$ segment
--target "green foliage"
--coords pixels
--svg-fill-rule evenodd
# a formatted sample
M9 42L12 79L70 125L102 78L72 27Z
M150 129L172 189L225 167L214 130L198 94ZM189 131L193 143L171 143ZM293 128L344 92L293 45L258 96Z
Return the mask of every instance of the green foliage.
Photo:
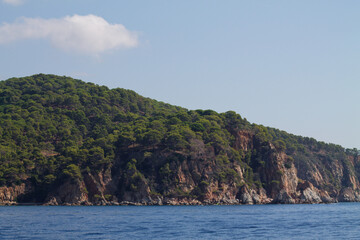
M127 164L125 177L127 181L127 184L128 190L135 191L136 191L144 184L145 180L145 179L142 173L138 170L136 166L137 164L137 160L133 158Z
M96 173L115 165L123 175L127 190L136 191L147 181L152 182L153 194L163 193L162 184L169 188L177 189L176 194L180 196L204 196L210 181L199 172L188 170L198 186L191 192L182 192L178 185L177 169L181 168L183 161L212 161L217 164L212 170L213 177L222 182L240 182L239 176L234 169L234 165L240 165L244 171L245 184L263 186L258 176L259 169L265 169L267 157L272 151L285 152L290 158L283 164L289 169L292 165L310 167L320 163L327 164L337 160L344 164L346 173L359 174L360 165L357 161L355 168L351 167L348 157L357 158L359 154L358 149L344 149L337 145L319 142L312 138L296 136L279 130L250 123L232 110L221 114L211 110L189 110L140 96L133 91L118 88L112 89L70 78L51 75L39 74L23 78L14 78L0 82L0 186L18 184L30 180L38 187L46 187L61 182L64 178L81 179L84 173ZM239 149L238 131L247 131L250 136L255 136L248 149ZM335 178L328 172L329 179ZM329 171L322 166L323 172Z
M167 163L161 168L160 169L159 173L165 177L169 177L171 173L170 167L169 163Z
M71 164L67 166L66 169L63 170L63 174L67 177L70 177L72 179L81 179L82 177L80 170L81 169L77 166L73 164Z
M50 184L54 182L56 179L56 177L52 174L48 174L50 175L46 175L44 178L46 183Z
M117 148L127 148L134 144L156 145L164 139L163 132L167 131L163 120L153 121L152 125L145 125L149 118L143 116L160 112L165 116L177 114L180 108L142 97L130 90L118 89L111 90L106 87L58 76L40 74L24 78L15 78L0 82L0 186L5 185L17 184L27 178L32 178L38 183L50 184L61 176L67 176L78 179L80 173L88 168L95 172L101 170L101 166L111 165L115 157ZM139 119L145 120L144 129L141 133ZM187 110L177 117L187 119Z
M143 137L143 144L146 145L155 145L159 143L160 143L163 138L163 134L160 131L156 130L151 130L147 132L146 132Z
M219 180L220 183L233 182L234 182L238 183L240 179L237 173L234 169L230 168L226 168L218 174Z
M274 146L280 151L285 151L286 149L286 145L284 141L282 140L277 140L275 141L274 142Z
M273 180L272 179L271 184L279 185L280 183L281 182L277 180Z
M288 157L287 161L285 162L284 166L289 169L292 167L295 160L291 157Z
M255 135L258 141L260 141L260 143L267 142L271 141L272 140L272 136L269 133L267 128L263 126L259 125L255 125L254 129L255 133Z
M216 163L220 166L222 166L226 164L229 164L230 162L228 158L225 154L221 154L221 155L219 154L216 158Z
M104 198L108 201L110 201L112 199L112 195L108 194L104 195Z

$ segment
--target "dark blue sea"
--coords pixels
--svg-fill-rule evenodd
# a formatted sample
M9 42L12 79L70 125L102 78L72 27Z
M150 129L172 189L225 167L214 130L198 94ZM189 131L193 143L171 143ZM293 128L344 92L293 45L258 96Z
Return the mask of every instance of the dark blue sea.
M0 207L0 239L360 239L360 203L340 203L324 205L265 205L243 206L86 206L76 206L72 207L60 206L8 206Z

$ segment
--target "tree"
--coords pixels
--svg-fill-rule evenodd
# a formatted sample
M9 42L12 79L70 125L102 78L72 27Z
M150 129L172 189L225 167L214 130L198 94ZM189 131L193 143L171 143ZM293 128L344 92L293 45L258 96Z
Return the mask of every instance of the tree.
M128 146L133 144L136 140L135 136L133 131L130 130L126 132L121 132L118 137L118 139L116 143L117 147L128 147Z
M169 132L165 140L166 145L171 149L175 150L179 150L185 148L187 144L187 143L184 139L182 135L175 131L171 131L173 132Z
M66 169L63 170L63 174L67 177L68 177L74 180L79 179L83 178L82 177L80 170L80 169L77 165L73 164L71 164L67 166Z
M143 144L146 145L152 145L153 147L161 142L162 138L163 138L163 134L157 130L150 130L144 134L143 140Z

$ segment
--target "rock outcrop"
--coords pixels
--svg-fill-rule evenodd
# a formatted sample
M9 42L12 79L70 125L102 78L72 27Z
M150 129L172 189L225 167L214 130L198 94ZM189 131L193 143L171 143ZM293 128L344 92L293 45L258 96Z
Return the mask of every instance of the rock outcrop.
M66 77L42 74L0 81L0 204L97 205L117 205L126 204L139 205L238 204L265 204L329 203L339 201L360 201L360 151L356 149L345 149L341 146L317 141L312 138L297 136L280 130L251 123L233 111L218 113L212 110L190 110L143 97L130 90L109 88Z
M21 184L21 185L10 187L0 187L0 205L9 205L16 204L19 196L23 195L26 191L25 184Z
M61 185L52 192L50 193L49 194L45 201L47 206L48 205L86 205L88 201L88 199L86 187L84 182L79 180L73 181L74 180L69 180Z
M229 161L226 155L221 158L215 153L215 149L198 140L192 140L189 152L173 151L168 151L153 149L151 154L157 158L156 165L149 165L144 155L151 155L141 151L131 154L125 153L117 160L115 165L103 167L95 172L83 172L80 178L69 178L55 184L51 190L47 192L45 198L42 203L46 205L166 205L235 204L298 204L348 202L360 201L359 183L350 164L355 164L359 159L352 159L345 164L339 161L324 164L317 162L303 163L293 159L282 150L277 149L273 144L261 142L250 131L237 131L234 142L236 149L248 154L253 172L249 172L249 168L240 161ZM18 185L20 186L0 187L0 204L16 204L21 197L33 189L31 183ZM143 159L138 163L135 159ZM323 166L329 166L328 170Z
M186 156L179 151L176 155L185 159L180 162L166 162L167 158L171 157L171 153L162 153L157 156L164 158L165 165L155 166L160 173L160 177L155 174L137 169L136 160L127 164L128 169L119 161L118 165L102 169L95 174L89 173L84 173L82 179L70 179L53 189L46 198L45 204L51 205L182 205L217 204L266 204L270 203L287 204L331 203L339 201L360 201L360 194L359 190L349 187L338 189L330 189L331 193L321 188L326 182L326 177L316 166L304 173L302 169L296 169L294 160L283 151L280 151L270 144L260 146L254 135L245 131L239 131L235 142L238 148L245 152L257 149L260 163L256 166L255 179L264 184L263 186L256 184L249 185L244 175L246 171L239 161L231 163L233 171L220 176L215 174L219 167L214 151L199 141L193 141L190 155ZM16 202L16 197L25 193L25 184L11 188L0 188L0 199L2 203L11 203ZM344 173L343 166L338 168L335 176L343 181L347 179L354 185L358 184L356 179ZM307 176L307 180L300 179L298 175Z

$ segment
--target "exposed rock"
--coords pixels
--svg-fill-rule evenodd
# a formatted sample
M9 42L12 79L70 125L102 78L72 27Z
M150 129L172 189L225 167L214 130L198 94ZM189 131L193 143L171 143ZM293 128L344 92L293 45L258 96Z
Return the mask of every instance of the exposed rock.
M248 188L245 184L240 190L239 195L238 193L239 202L243 204L254 204L253 198L252 197L249 192Z
M21 184L13 187L0 187L0 204L12 204L17 202L17 199L20 195L25 194L25 184Z
M253 189L250 189L245 185L241 187L237 196L238 200L239 203L244 204L266 204L272 202L272 199L267 197L265 189L261 188L257 191Z
M256 168L258 182L265 183L263 188L261 184L248 185L245 180L245 168L238 162L232 162L232 168L236 176L229 180L227 174L223 180L216 175L217 165L214 149L208 147L201 140L192 140L190 155L184 155L184 160L180 161L178 165L170 165L173 178L167 182L163 179L159 182L155 176L143 175L136 169L123 170L120 165L115 167L108 167L101 169L95 173L83 173L83 179L73 180L69 179L53 188L44 201L44 205L102 205L179 205L224 204L230 205L237 204L259 204L278 203L282 204L305 203L330 203L338 201L360 201L359 183L353 172L343 166L339 160L331 163L331 171L334 176L335 181L342 181L351 186L340 189L330 188L329 192L322 189L323 184L329 181L323 170L313 162L311 170L301 165L297 169L292 159L282 151L277 150L271 143L264 144L259 147L254 135L248 131L240 131L236 134L235 142L236 148L246 151L253 149L259 149L262 163ZM26 194L25 184L18 186L0 188L0 204L14 204L19 196ZM158 188L161 183L161 189L166 189L162 194L152 191L156 185ZM136 182L130 182L132 178L126 176L137 176ZM159 158L167 159L168 155L159 155ZM297 175L304 177L308 180L300 180ZM350 162L354 164L355 158ZM178 151L179 155L184 154ZM237 186L242 183L242 187Z
M352 188L349 187L347 188L342 189L339 195L338 200L341 202L359 202L360 200L360 194L359 192L352 189Z
M253 149L254 141L254 133L250 131L242 130L235 133L235 148L238 149L243 149L244 151L248 151L249 149Z
M259 191L260 200L261 204L268 204L274 201L273 200L273 199L268 197L266 194L266 190L264 188L260 188Z
M330 196L327 191L322 190L318 190L320 191L320 196L322 203L333 203L337 202L337 200L330 197Z
M300 199L300 203L318 203L322 202L321 198L318 192L310 188L306 188L302 193Z
M64 205L68 204L73 205L80 205L84 202L88 202L88 197L86 191L85 183L83 181L77 180L68 180L68 181L64 183L53 192L49 194L49 195L45 201L48 205L55 204Z
M44 205L51 206L55 206L59 205L58 201L56 197L51 197L49 201L48 199L48 203L47 201Z
M313 184L308 181L304 181L300 183L299 182L298 189L301 194L299 203L331 203L335 202L335 200L329 196L328 192L324 190L320 190L313 185Z
M297 202L284 190L281 190L273 201L273 203L288 204L293 204Z

